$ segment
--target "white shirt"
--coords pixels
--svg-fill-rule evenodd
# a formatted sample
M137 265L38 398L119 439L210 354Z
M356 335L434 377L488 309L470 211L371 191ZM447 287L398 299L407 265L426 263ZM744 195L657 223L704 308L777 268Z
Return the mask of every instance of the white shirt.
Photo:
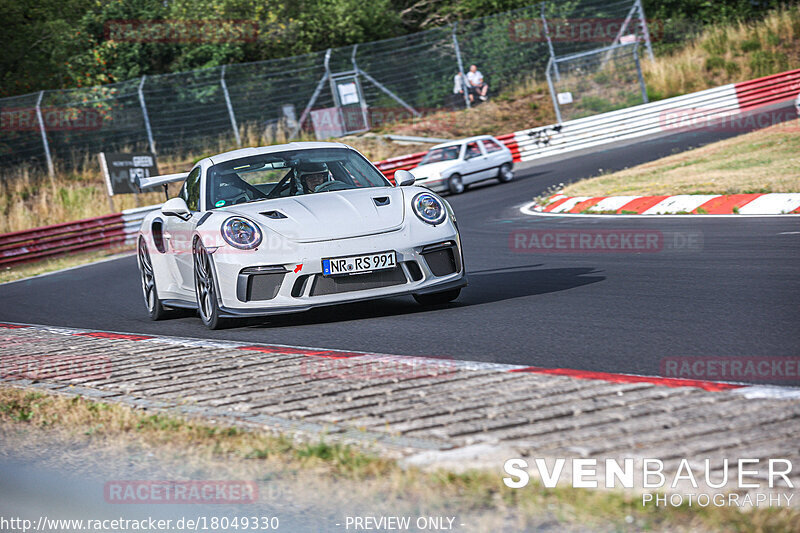
M464 82L462 79L462 75L459 73L454 76L454 82L453 93L456 94L460 93L463 89Z
M478 70L474 72L470 71L466 74L467 79L471 85L476 86L474 85L479 85L483 83L483 77L482 73Z

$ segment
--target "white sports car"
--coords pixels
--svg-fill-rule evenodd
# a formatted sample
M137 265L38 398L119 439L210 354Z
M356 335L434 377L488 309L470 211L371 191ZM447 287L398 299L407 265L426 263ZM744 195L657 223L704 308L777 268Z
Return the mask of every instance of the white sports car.
M191 172L140 179L140 189L185 180L180 193L144 219L138 235L138 262L146 307L152 320L164 317L166 308L196 308L204 324L212 330L221 327L228 318L303 311L312 307L409 294L423 305L442 304L456 299L466 280L461 244L454 213L447 202L425 188L413 187L414 177L406 171L397 171L395 187L360 153L344 144L315 142L242 149L199 160Z
M411 173L416 177L416 183L435 191L448 191L452 194L460 194L469 184L491 179L497 179L502 183L513 180L513 157L510 150L501 142L489 135L483 135L437 145L428 151L418 166L412 169Z

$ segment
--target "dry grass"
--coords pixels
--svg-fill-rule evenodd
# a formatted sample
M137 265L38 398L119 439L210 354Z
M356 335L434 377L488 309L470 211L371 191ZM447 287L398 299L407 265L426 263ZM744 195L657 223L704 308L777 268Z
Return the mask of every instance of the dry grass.
M362 504L370 514L446 513L481 531L552 529L556 522L561 531L601 530L706 531L796 531L800 520L798 510L758 508L744 513L732 508L642 508L639 497L613 491L564 488L546 489L534 484L519 490L508 489L501 483L501 472L472 471L461 474L401 469L396 462L347 446L322 442L302 442L274 435L137 410L118 405L23 390L2 385L0 389L0 432L5 452L50 464L50 468L81 467L93 473L114 474L109 469L146 467L151 472L155 460L179 471L167 480L202 473L209 479L252 479L265 481L268 489L283 488L295 507L320 516L329 506L338 512Z
M670 156L621 171L577 182L566 187L563 194L579 196L699 194L732 194L754 192L800 192L800 120L795 120Z
M710 27L692 42L674 54L658 57L654 62L646 61L642 65L647 87L653 99L667 98L726 84L764 76L800 67L800 7L796 5L773 11L760 21Z

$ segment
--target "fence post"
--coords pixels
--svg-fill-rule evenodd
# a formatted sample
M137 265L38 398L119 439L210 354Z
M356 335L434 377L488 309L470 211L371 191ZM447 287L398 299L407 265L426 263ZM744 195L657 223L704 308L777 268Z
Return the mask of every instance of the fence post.
M44 122L41 111L41 103L44 95L44 91L40 91L37 101L36 108L36 113L39 124L39 128L42 138L43 144L48 170L50 177L54 177L54 167L51 155Z
M551 57L546 68L545 72L547 81L550 91L558 124L562 124L562 120L555 90L550 73L550 69L555 63L554 59Z
M327 48L324 60L324 67L325 71L322 77L319 81L312 96L308 102L304 110L301 115L296 127L290 136L290 140L295 138L301 130L303 124L320 94L325 83L329 77L329 63L331 52L331 48Z
M351 56L351 60L356 77L356 82L358 83L359 97L361 101L361 107L363 123L366 129L370 129L371 125L368 114L368 109L366 101L363 96L363 92L361 88L360 80L358 80L358 75L359 71L356 58L358 44L354 44Z
M148 114L145 102L143 91L143 87L146 79L146 75L143 75L140 82L138 89L138 93L140 104L142 111L147 134L149 144L151 152L154 154L156 153L155 146Z
M638 53L638 44L636 44L633 50L633 54L636 65L637 74L643 99L643 103L648 103L649 101L646 89L646 87L641 68Z
M560 81L560 75L557 64L555 62L556 58L553 45L550 37L549 30L545 13L545 8L546 2L541 2L541 18L543 23L543 27L549 50L555 71L556 81Z
M238 147L241 147L241 140L234 112L225 80L225 73L227 64L222 66L220 83L223 90L227 108L235 138Z
M636 3L635 2L627 14L625 19L618 32L611 44L611 48L606 54L602 62L602 65L605 66L610 59L613 52L613 47L620 43L622 37L630 24L634 14L639 10Z
M654 60L654 56L652 48L650 35L646 20L644 10L642 5L641 0L636 0L635 4L638 8L639 20L641 25L645 40L645 44L647 49L649 59L652 61Z
M452 36L456 56L463 89L465 103L467 108L471 108L468 91L469 87L464 72L463 64L458 40L457 39L456 31L457 27L457 22L453 23Z

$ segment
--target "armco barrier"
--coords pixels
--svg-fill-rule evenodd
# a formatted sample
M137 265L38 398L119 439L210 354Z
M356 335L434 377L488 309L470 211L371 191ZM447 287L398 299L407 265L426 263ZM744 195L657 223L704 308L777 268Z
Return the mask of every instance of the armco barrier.
M792 100L800 94L800 68L779 74L711 89L567 122L562 124L539 127L497 136L511 151L515 162L526 161L599 146L629 139L684 129L698 123L708 124L714 120L729 117L761 107ZM96 218L0 235L0 265L8 265L67 253L132 244L141 221L146 214L159 206L148 206ZM376 162L376 166L392 181L397 170L410 169L419 164L425 151Z
M145 215L160 206L148 206L99 217L16 232L0 235L0 265L8 265L42 259L53 256L82 251L87 251L132 244L141 222Z
M620 110L562 123L556 130L553 125L515 132L514 137L518 147L521 161L527 161L595 147L605 144L646 136L681 131L702 125L710 125L763 106L776 104L794 99L800 91L800 69L745 82L728 85Z

